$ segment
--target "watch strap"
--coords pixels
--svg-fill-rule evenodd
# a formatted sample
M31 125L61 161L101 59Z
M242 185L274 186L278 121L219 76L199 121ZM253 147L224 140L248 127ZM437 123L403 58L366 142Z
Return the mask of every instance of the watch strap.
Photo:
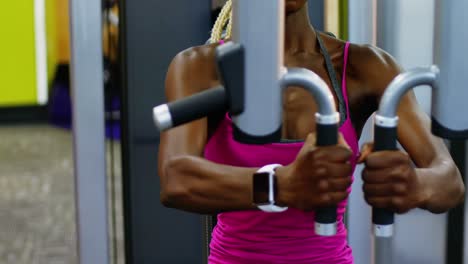
M286 211L289 207L281 207L274 204L275 202L275 194L274 192L275 188L274 183L275 185L275 169L282 166L283 165L277 164L271 164L263 167L258 170L257 173L268 173L270 174L269 187L269 200L272 204L261 205L257 205L257 206L261 211L271 213L278 213Z

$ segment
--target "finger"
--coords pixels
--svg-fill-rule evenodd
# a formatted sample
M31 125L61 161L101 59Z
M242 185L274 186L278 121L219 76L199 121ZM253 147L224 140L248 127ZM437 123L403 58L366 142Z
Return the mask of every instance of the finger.
M309 133L306 138L302 147L299 153L298 152L298 156L300 156L302 155L307 157L314 153L316 149L316 134L314 133Z
M336 178L349 178L353 171L353 166L349 163L335 163L323 162L319 167L318 171L317 172L317 176L329 179Z
M352 151L350 146L348 144L344 137L344 135L340 132L339 131L338 138L338 145L343 146L346 148L350 151Z
M332 193L327 193L322 195L321 198L321 203L325 206L335 206L339 204L339 203L343 201L348 197L349 193L347 192L330 192Z
M381 151L377 152L374 152L368 155L365 161L365 163L366 167L376 169L383 168L392 167L397 165L410 163L411 159L409 158L408 154L404 153L401 151Z
M340 163L345 162L350 160L352 156L352 151L341 133L339 133L338 136L338 143L337 145L329 146L323 146L319 148L321 150L316 153L314 153L314 159L320 159L328 161L338 162Z
M365 199L368 204L374 208L385 209L389 211L394 212L398 214L402 214L408 212L410 208L406 205L405 200L404 198L400 197L369 197L365 196Z
M340 146L334 146L322 147L318 149L314 155L313 159L316 160L320 160L324 161L328 163L344 163L349 162L352 156L352 151L344 146L338 145Z
M384 173L366 168L362 171L362 179L365 184L382 184L387 183L389 182L389 178L388 173Z
M363 190L364 194L370 197L380 197L391 196L406 195L408 189L406 185L401 183L397 183L395 184L363 184Z
M365 201L371 206L375 208L386 209L388 208L391 203L390 200L392 199L389 197L370 197L365 195Z
M333 179L329 181L329 190L327 191L334 192L345 192L350 188L352 184L352 180L351 177L347 177L349 178L337 179Z
M364 194L368 197L384 197L391 196L392 194L392 190L390 185L388 184L363 184L363 190Z
M317 138L316 137L316 133L309 133L305 141L304 146L310 148L315 148L316 146L316 142Z
M367 159L368 155L372 153L374 148L374 144L372 143L367 143L361 148L361 152L358 161L359 164L363 163L366 159Z
M362 171L362 179L364 183L369 184L388 184L400 182L405 182L406 180L405 173L404 169L400 166L397 167L381 169L378 170L366 168Z
M368 184L399 183L403 183L408 182L410 179L409 173L410 174L411 167L403 166L398 166L379 169L375 169L365 168L362 173L362 178L364 182Z
M349 178L329 179L323 179L319 181L317 186L320 193L339 192L347 192L350 187L351 187L352 181L351 177L347 177Z

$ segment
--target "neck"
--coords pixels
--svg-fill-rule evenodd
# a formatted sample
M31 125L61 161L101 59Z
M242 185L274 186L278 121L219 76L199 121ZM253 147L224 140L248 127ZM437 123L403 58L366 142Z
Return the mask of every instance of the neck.
M285 24L285 49L286 53L292 53L308 51L310 52L315 51L316 45L316 31L310 23L307 4L296 12L287 14Z

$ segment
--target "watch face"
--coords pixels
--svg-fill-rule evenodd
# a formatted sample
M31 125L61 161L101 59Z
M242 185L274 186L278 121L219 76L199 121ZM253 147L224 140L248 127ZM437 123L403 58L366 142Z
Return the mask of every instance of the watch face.
M266 172L264 173L258 173L254 174L253 179L253 196L254 204L260 205L269 204L270 204L269 197L269 181L270 173Z

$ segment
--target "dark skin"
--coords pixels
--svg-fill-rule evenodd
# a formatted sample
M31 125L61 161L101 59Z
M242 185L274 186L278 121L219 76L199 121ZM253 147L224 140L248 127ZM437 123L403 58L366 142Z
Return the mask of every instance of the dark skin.
M372 144L363 146L359 162L366 164L363 174L365 199L369 205L403 213L415 208L422 208L434 213L442 213L460 203L463 198L465 189L458 170L442 140L431 135L429 118L419 107L413 93L409 93L403 98L398 111L399 118L398 140L407 152L398 151L372 152ZM228 211L255 210L252 200L252 175L260 168L245 168L217 164L203 158L203 152L206 144L223 114L195 121L162 134L159 152L159 171L161 186L161 201L165 206L202 214L211 214ZM318 107L311 95L298 87L293 87L285 93L283 105L283 139L305 139L305 144L293 163L277 169L279 204L306 211L311 211L321 207L337 204L348 196L347 190L351 183L351 166L349 162L352 153L341 136L339 145L327 147L316 147L315 142L315 113ZM377 108L386 87L401 70L391 56L372 46L351 45L347 73L348 94L353 124L359 136L366 121ZM170 102L219 85L214 56L216 44L191 48L177 55L169 67L166 83L166 95ZM316 32L309 23L305 0L287 0L286 5L285 64L289 67L302 67L314 71L332 87L316 41ZM342 73L344 41L322 35L339 78Z

